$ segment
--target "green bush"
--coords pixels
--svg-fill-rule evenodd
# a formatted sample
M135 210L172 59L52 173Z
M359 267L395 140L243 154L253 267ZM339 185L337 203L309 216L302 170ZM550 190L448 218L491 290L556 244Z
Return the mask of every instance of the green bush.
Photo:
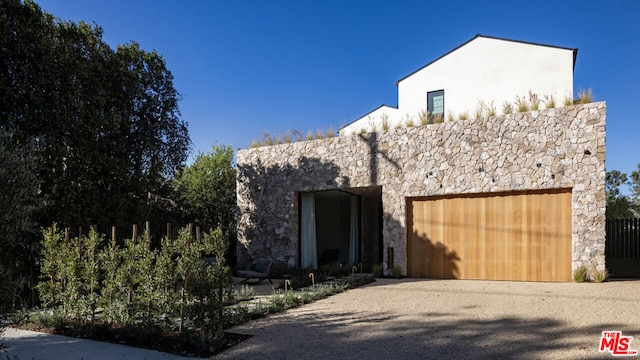
M576 268L573 273L573 281L577 283L581 283L586 281L588 272L587 268L583 266L579 266L581 267Z
M609 276L609 273L607 269L605 269L601 271L594 267L591 272L590 276L591 280L597 283L601 283L605 281Z

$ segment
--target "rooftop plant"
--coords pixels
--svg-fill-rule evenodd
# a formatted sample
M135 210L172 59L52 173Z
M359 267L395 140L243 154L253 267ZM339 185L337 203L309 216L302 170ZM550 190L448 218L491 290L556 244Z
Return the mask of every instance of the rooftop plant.
M577 103L580 104L587 104L593 102L593 95L592 90L591 88L587 89L586 90L581 88L578 93L578 98Z
M515 102L517 111L520 112L526 112L530 110L528 101L527 101L525 97L523 97L517 96Z
M331 138L338 135L333 127L329 126L324 132L319 129L315 131L309 130L305 138L299 130L288 131L281 135L273 136L267 132L263 132L263 138L251 142L250 147L256 147L318 139ZM537 94L530 90L526 96L517 96L514 102L504 101L501 107L502 113L506 115L516 112L525 112L539 109L542 102L547 109L555 108L557 104L553 95L544 95L543 99ZM431 118L427 110L421 110L414 116L406 114L405 120L396 123L395 128L422 126L441 123L445 120L443 116L439 114ZM392 127L388 114L384 113L380 116L381 122L376 122L369 118L369 128L363 126L358 130L353 129L349 135L364 134L368 132L387 131ZM487 103L480 99L474 114L477 119L485 116L492 117L497 115L497 110L493 101ZM565 98L563 104L566 106L574 104L585 104L593 101L592 89L580 89L577 100L573 100L570 95ZM469 110L458 113L458 120L469 120ZM454 113L448 110L446 120L450 122L456 119Z
M513 104L510 102L505 100L503 104L502 105L502 110L503 114L507 115L512 113L514 110Z
M529 90L528 94L529 98L530 108L535 111L539 110L540 103L540 99L537 94Z
M545 95L544 97L545 107L548 109L554 108L556 107L555 100L553 96L554 95Z

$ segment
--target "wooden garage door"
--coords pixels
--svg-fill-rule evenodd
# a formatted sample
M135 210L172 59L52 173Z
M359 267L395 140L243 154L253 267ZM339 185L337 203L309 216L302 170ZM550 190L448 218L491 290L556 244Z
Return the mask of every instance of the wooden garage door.
M408 237L407 241L408 275L414 277L503 280L544 281L571 281L571 190L554 190L553 191L486 194L451 197L437 197L407 200Z

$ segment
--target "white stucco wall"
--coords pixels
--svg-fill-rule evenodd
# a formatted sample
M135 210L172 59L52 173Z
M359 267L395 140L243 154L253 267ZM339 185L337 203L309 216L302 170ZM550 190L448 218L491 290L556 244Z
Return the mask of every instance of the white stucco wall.
M528 91L534 91L542 101L545 95L553 95L557 107L562 105L566 97L573 97L573 49L567 49L478 36L445 56L399 81L398 86L398 110L389 113L391 123L405 122L408 117L413 117L414 122L419 122L418 113L427 108L427 92L444 89L445 107L445 117L451 112L457 120L460 113L467 111L470 118L474 118L479 102L484 101L487 105L492 102L499 115L504 101L515 102L517 96L528 98ZM355 121L341 130L340 135L348 135L364 127L369 127L370 118L380 120L380 116L373 117L372 113ZM380 115L376 110L375 115ZM544 108L543 102L540 107Z
M395 128L401 123L402 117L397 108L392 107L385 105L383 105L360 118L360 119L349 124L340 129L340 135L351 135L359 133L365 128L365 132L380 131L382 128L383 119L386 118L390 129Z

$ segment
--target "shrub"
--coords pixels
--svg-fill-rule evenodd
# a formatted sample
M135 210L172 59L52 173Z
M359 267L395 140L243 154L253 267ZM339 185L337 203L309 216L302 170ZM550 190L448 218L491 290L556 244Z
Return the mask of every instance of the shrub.
M487 112L487 115L490 117L496 116L496 108L493 101L492 101L484 106Z
M312 140L314 139L313 132L310 130L307 131L306 139L307 141Z
M388 131L390 126L388 119L390 117L385 113L384 112L381 116L381 122L382 130L384 131Z
M272 136L272 135L265 131L263 132L264 142L267 146L275 145L275 140Z
M420 121L420 125L424 126L425 125L429 124L429 112L426 110L421 110L418 115Z
M301 132L302 131L295 129L297 130L293 130L292 133L295 138L295 141L298 142L302 141L303 140L303 136Z
M508 101L505 100L503 104L502 105L502 113L506 115L513 113L514 109L513 104Z
M571 96L569 95L567 95L564 100L564 106L569 106L573 105L573 100Z
M530 106L531 110L535 110L533 111L539 110L540 100L537 94L529 90L528 94L529 98Z
M402 271L400 267L398 266L394 266L392 270L392 277L398 279L402 277Z
M516 102L516 108L518 112L525 112L529 111L529 105L526 99L523 96L522 98L518 96L516 99L515 104Z
M587 268L583 266L579 266L581 267L576 268L573 273L573 281L577 283L581 283L586 281L588 272Z
M548 109L554 108L556 107L555 100L553 96L554 95L545 95L544 98L545 98L544 103L545 101L545 107Z
M481 99L478 103L478 104L475 111L475 118L478 119L482 118L484 110L486 106L485 102L482 100Z
M329 126L326 130L326 138L332 138L336 136L336 134L334 128L331 126Z
M451 122L455 121L455 119L454 115L450 110L447 115L447 121Z
M433 124L434 123L442 123L444 122L444 118L443 118L442 114L438 114L434 116Z
M243 284L240 289L241 290L235 290L234 288L234 298L235 302L238 302L252 300L255 296L255 289L247 284Z
M413 120L413 117L408 115L406 115L405 126L409 128L415 126L415 124Z
M467 120L468 118L468 111L463 111L465 112L461 112L458 117L459 120Z
M585 89L587 90L580 88L578 94L578 101L576 101L580 104L587 104L593 102L593 98L592 89Z
M375 278L376 277L382 277L383 275L383 268L382 264L374 264L372 268L372 272Z
M598 267L594 267L591 272L590 276L591 280L597 283L601 283L605 281L609 276L610 275L607 269L605 269L601 271L596 268Z
M288 144L293 142L292 135L293 134L289 131L287 131L283 136L283 141Z

